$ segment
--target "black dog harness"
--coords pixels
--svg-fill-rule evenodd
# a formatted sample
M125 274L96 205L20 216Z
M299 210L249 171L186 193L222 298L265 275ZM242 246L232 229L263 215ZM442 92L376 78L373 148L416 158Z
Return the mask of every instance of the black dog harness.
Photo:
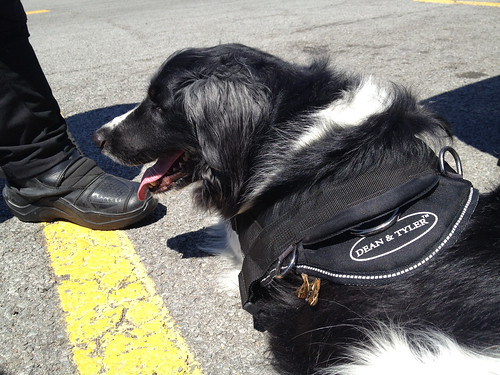
M251 209L235 217L232 224L239 237L244 256L242 271L239 276L240 292L244 309L255 315L261 310L261 291L275 279L280 278L289 272L303 273L345 285L369 285L386 283L418 270L455 242L459 234L465 227L477 204L478 193L469 181L463 179L460 160L453 148L447 147L440 151L438 168L414 165L378 169L343 184L325 187L312 193L308 201L279 216L274 213L272 207ZM444 161L445 152L450 152L455 160L457 172L453 171Z

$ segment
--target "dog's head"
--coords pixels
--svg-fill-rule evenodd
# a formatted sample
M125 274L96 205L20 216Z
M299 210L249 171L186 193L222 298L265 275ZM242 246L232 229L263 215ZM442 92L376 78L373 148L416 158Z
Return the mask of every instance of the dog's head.
M198 182L194 195L202 207L215 209L226 217L230 217L260 201L278 202L285 194L299 193L324 178L339 180L350 178L382 163L432 162L427 145L419 138L447 128L445 123L422 108L408 91L394 85L382 86L368 77L346 75L328 67L327 60L316 61L307 66L293 65L266 53L242 45L230 44L209 48L189 49L178 52L168 58L152 80L146 98L135 109L105 125L94 134L94 141L106 155L121 163L135 165L157 162L144 174L138 197L144 197L147 191L160 192Z
M259 138L266 129L265 124L270 122L274 114L272 103L277 100L270 84L276 80L277 65L283 66L284 62L268 54L240 45L224 45L211 48L183 50L169 57L152 79L146 98L134 109L105 125L95 133L93 139L103 152L118 162L130 165L140 165L155 161L155 165L146 172L138 195L144 197L148 188L153 192L162 192L174 187L181 187L193 182L202 181L198 191L198 199L202 206L217 209L228 215L234 214L242 194L255 151L259 146Z

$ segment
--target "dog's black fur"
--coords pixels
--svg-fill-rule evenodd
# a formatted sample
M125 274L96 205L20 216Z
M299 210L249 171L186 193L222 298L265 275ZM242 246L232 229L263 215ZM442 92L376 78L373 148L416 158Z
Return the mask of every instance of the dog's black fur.
M146 164L177 150L187 152L190 158L183 167L183 176L172 184L177 187L197 182L195 197L201 207L219 212L226 220L254 205L274 206L276 212L285 212L291 205L301 201L309 189L354 178L384 163L436 163L428 143L447 141L450 131L445 121L420 106L407 90L393 84L386 86L390 105L354 126L332 126L315 142L293 149L294 141L315 124L315 114L363 83L362 77L340 73L329 67L326 60L317 61L309 66L293 65L266 53L240 45L223 45L211 48L183 50L170 57L153 78L146 99L117 125L103 127L93 138L103 152L125 164ZM420 271L390 284L374 286L346 286L323 281L318 304L312 308L293 294L300 282L295 275L274 282L263 293L266 303L260 321L270 333L272 350L278 367L283 373L306 374L353 360L350 347L369 343L374 331L382 333L386 327L401 327L410 343L420 343L422 332L437 331L455 340L461 345L475 351L490 351L500 344L500 194L498 190L482 197L468 227L456 244L441 254Z

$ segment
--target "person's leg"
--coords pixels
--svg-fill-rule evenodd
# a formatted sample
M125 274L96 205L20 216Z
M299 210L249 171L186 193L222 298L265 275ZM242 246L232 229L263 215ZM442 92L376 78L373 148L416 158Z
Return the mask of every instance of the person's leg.
M156 202L150 195L145 202L140 202L136 196L139 184L106 174L91 160L80 155L70 138L58 105L29 42L24 11L18 0L0 0L0 21L8 20L9 28L0 27L0 167L6 180L3 196L11 212L23 221L50 221L58 219L65 219L87 227L98 229L115 229L127 226L143 218L155 208Z
M60 110L34 52L28 40L28 32L24 10L19 0L1 0L0 6L0 162L3 172L9 180L30 178L43 172L69 156L74 146L68 138L64 119L60 116Z
M6 42L0 42L0 164L5 175L10 181L23 180L39 175L68 157L75 147L68 137L66 125L34 53L31 47L26 39L19 38Z

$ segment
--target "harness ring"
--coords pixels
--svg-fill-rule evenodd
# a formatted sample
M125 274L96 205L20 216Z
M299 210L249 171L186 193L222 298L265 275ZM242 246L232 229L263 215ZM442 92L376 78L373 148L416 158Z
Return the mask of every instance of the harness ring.
M387 220L380 224L376 226L369 228L360 229L354 228L350 230L350 233L354 235L364 237L376 234L381 232L387 229L391 226L396 223L399 218L399 208L397 208Z
M449 146L445 146L440 150L439 155L439 169L441 173L445 176L450 177L458 177L463 178L463 172L461 160L457 152L453 148ZM446 152L449 152L452 156L455 162L455 165L457 172L453 173L446 170L446 166L445 157Z

